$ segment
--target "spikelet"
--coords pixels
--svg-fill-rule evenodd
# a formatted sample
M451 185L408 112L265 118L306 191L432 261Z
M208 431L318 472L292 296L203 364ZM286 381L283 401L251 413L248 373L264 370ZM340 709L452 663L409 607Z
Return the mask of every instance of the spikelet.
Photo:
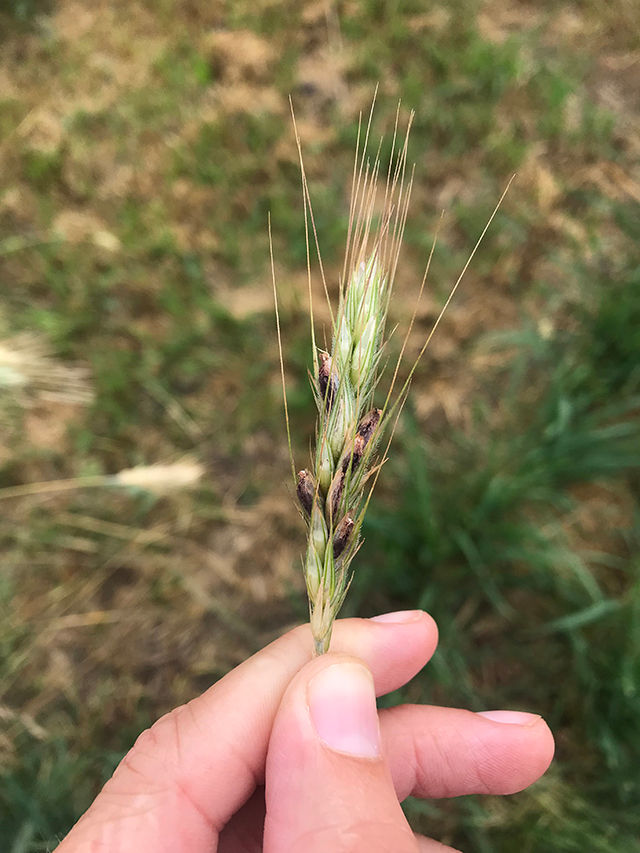
M378 184L379 163L377 158L371 166L365 160L366 137L360 156L356 155L347 249L337 311L332 316L332 343L330 351L318 349L314 352L315 373L312 382L318 413L315 448L310 469L298 472L296 490L299 503L308 526L308 536L304 570L310 606L310 618L316 653L327 652L334 620L343 602L350 580L350 564L358 548L364 512L369 498L368 490L381 434L389 417L389 410L374 407L374 394L380 378L387 312L406 214L410 188L404 183L407 137L395 153L387 176L383 204L377 220L374 213Z

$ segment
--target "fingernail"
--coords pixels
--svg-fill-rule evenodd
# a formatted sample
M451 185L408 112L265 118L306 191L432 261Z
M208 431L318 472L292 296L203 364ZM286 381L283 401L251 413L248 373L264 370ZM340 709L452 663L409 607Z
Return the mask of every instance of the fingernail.
M359 757L373 758L379 756L379 728L373 680L369 671L359 664L339 663L325 668L312 678L308 686L308 700L312 722L320 739L331 749Z
M540 715L525 712L506 710L493 710L489 711L477 712L479 716L484 717L494 722L519 725L529 726L534 724L540 720Z
M420 610L402 610L404 611L399 611L382 614L370 618L370 621L389 623L405 623L419 620L424 612Z

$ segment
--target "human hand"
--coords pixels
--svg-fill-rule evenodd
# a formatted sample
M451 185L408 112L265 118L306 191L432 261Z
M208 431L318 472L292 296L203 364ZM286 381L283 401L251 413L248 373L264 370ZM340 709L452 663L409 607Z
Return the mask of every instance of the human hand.
M430 617L419 610L376 618L339 620L334 627L331 653L311 660L312 641L308 625L294 629L251 657L197 698L161 718L139 737L87 812L57 848L56 853L152 851L156 853L254 853L309 853L353 851L407 853L444 853L453 849L412 833L399 805L406 796L444 797L475 793L508 794L524 789L547 769L553 754L553 737L541 717L517 712L490 712L492 717L457 709L409 705L379 711L379 728L374 697L401 687L423 667L437 646L437 627Z

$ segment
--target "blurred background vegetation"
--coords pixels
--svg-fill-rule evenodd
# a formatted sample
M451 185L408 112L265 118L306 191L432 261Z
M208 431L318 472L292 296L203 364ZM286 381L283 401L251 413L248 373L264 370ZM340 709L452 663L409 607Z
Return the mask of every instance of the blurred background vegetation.
M251 652L306 616L298 558L304 534L290 495L271 299L266 220L271 210L297 458L304 465L312 427L303 221L297 160L286 96L294 97L325 267L334 293L347 224L349 179L359 114L380 82L375 132L389 132L398 98L417 113L409 151L417 176L392 312L399 323L408 318L441 209L447 211L411 346L416 352L512 171L518 176L417 374L410 402L368 519L347 613L365 615L396 608L426 607L441 625L441 644L433 663L393 701L405 699L482 708L521 707L544 714L557 736L557 759L545 779L518 796L406 804L416 827L466 851L635 851L640 837L640 472L640 20L635 0L510 2L506 0L304 0L300 2L178 0L4 0L0 12L0 376L0 849L16 853L49 850L88 804L141 728L203 689ZM130 467L177 463L203 473L197 483L128 486L109 478ZM72 479L66 490L17 486Z

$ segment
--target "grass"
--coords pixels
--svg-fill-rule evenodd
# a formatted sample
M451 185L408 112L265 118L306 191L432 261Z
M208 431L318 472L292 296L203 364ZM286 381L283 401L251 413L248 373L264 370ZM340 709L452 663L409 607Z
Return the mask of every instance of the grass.
M37 16L50 11L50 4L49 0L7 0L0 11L0 15L5 15L9 21L16 25L25 25L33 24Z
M335 290L343 243L357 115L381 82L375 130L389 125L398 97L417 112L408 159L416 161L416 180L391 319L406 320L441 208L446 208L428 294L410 345L417 347L512 171L519 176L412 384L413 407L401 429L392 467L384 467L347 606L357 613L425 605L437 617L443 638L435 660L403 696L471 707L532 707L547 716L558 737L558 759L548 777L523 796L408 806L425 830L466 850L638 850L637 785L639 700L638 331L640 327L638 181L633 145L639 118L629 74L639 45L626 4L543 4L520 10L464 0L448 4L362 2L339 22L305 2L276 15L270 3L235 3L221 22L210 4L195 0L182 6L139 2L117 28L102 1L71 31L68 4L16 3L3 10L1 73L7 82L0 105L0 341L29 330L45 343L57 366L88 366L93 398L82 403L52 401L38 384L0 390L0 488L42 480L112 474L128 467L196 458L208 472L196 490L161 496L134 490L87 490L4 502L0 524L2 624L0 628L0 849L25 852L49 850L91 798L141 727L207 685L305 613L298 559L304 537L285 483L288 469L271 302L265 219L272 212L294 437L313 432L313 410L308 385L305 253L297 158L286 96L293 93L328 281Z
M619 276L615 289L597 289L597 301L580 306L576 328L543 337L534 328L492 338L491 345L512 347L508 368L493 368L491 397L485 397L472 427L426 441L414 419L407 421L403 444L404 458L388 503L365 524L366 543L352 607L378 609L389 595L399 608L417 601L435 615L441 630L440 650L418 685L410 688L410 699L472 706L534 707L548 718L559 740L558 761L550 777L504 812L512 815L505 832L494 833L495 811L475 803L425 813L424 827L466 849L508 849L515 831L526 849L537 850L552 826L553 850L597 849L601 850L636 849L640 824L630 804L638 796L640 639L635 622L640 601L640 518L636 509L640 466L640 380L635 359L627 349L636 334L635 316L639 303L632 256L630 277ZM559 807L556 798L571 787L580 792L578 801ZM490 413L496 404L503 409L497 426ZM542 833L531 820L536 810Z

